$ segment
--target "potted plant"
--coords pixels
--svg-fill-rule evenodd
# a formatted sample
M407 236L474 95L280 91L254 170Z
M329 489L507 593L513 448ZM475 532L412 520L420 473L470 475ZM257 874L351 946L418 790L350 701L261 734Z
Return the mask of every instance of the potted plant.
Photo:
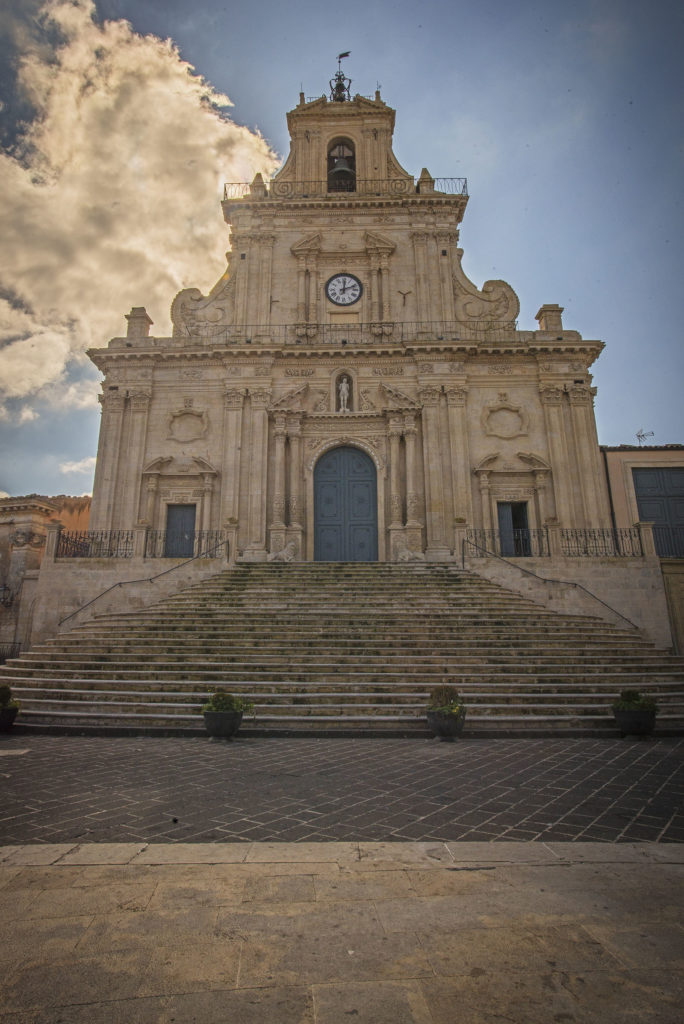
M9 731L15 719L19 709L19 702L12 698L11 689L8 685L4 684L0 686L0 732L4 732Z
M254 705L237 696L224 691L216 690L210 695L209 699L201 708L206 729L212 739L220 739L231 740L238 730L240 726L244 712L251 713L254 709Z
M466 715L466 709L455 686L447 684L443 684L431 689L426 715L428 727L441 741L453 742L454 738L462 733Z
M612 708L616 723L622 736L629 735L649 735L653 732L658 708L656 701L652 698L644 695L637 689L626 689L621 691L619 699L613 702Z

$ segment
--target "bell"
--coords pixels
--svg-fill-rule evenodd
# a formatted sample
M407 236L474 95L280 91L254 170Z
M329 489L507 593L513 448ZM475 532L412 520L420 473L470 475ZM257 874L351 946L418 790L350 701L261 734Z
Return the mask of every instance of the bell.
M335 167L329 172L331 176L338 176L342 175L349 176L353 176L353 170L349 165L345 157L337 157L335 160Z

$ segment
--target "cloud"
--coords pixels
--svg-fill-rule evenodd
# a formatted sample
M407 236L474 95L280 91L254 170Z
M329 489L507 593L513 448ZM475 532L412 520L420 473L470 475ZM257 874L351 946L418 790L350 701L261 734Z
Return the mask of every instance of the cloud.
M78 461L68 461L59 464L59 469L61 473L66 474L93 474L96 462L96 457L86 457Z
M77 400L79 389L66 378L89 346L105 346L110 336L124 333L123 315L134 305L145 305L155 322L155 334L169 331L168 310L175 292L189 285L208 288L222 273L228 233L221 223L219 200L223 180L251 180L257 170L270 176L278 160L261 136L229 120L223 108L231 103L184 62L171 42L136 34L127 22L119 20L95 24L93 0L47 0L39 15L57 42L50 47L28 46L19 66L18 87L37 113L17 149L0 154L0 219L4 225L0 265L0 393L11 400L35 396L54 405ZM86 386L87 403L92 405L94 390Z

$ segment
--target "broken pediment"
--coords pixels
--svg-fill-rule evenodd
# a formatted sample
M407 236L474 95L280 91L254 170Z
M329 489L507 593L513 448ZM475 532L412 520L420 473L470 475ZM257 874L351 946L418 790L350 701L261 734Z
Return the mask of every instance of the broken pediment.
M370 253L376 253L380 255L389 255L395 250L396 246L390 239L386 238L379 233L370 231L365 233L365 248Z
M303 256L319 252L322 247L321 234L317 232L307 236L291 246L291 252L296 256L301 255Z
M304 383L292 389L271 404L270 411L301 412L304 407L304 402L308 395L309 389L308 383Z
M419 410L421 407L418 402L397 389L391 387L384 383L379 384L379 390L383 411L406 410Z

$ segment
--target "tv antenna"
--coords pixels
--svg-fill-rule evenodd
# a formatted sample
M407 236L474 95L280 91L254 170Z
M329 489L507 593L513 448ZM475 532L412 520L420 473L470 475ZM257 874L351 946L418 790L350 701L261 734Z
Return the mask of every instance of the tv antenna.
M641 429L636 433L636 437L638 441L640 446L644 443L646 439L655 436L653 431L648 432L644 432L643 428L639 428Z

